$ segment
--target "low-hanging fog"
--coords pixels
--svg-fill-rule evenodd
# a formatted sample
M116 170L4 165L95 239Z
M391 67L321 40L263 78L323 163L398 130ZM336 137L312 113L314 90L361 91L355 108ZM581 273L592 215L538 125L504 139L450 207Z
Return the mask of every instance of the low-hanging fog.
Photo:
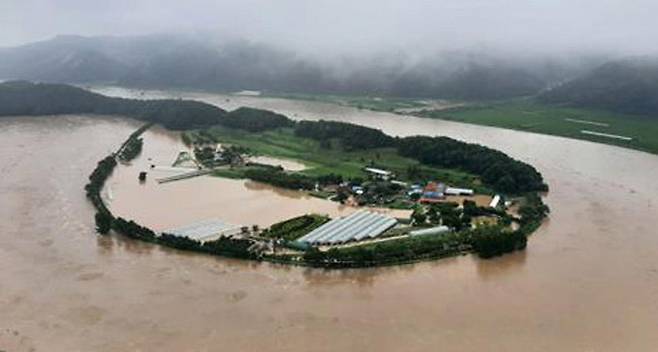
M604 0L548 1L472 0L452 1L365 0L357 1L335 0L244 0L240 1L204 0L175 1L165 0L118 0L101 2L81 0L3 0L0 6L0 78L71 82L109 81L138 86L174 86L219 89L259 89L451 97L468 99L497 98L532 94L583 74L607 62L632 57L656 55L658 26L654 25L658 2L651 0Z
M215 0L172 1L168 0L117 0L104 2L81 0L5 0L0 3L0 46L10 46L49 38L58 34L97 35L131 35L170 32L200 32L222 38L239 38L271 44L318 57L380 53L411 52L415 54L430 54L438 50L499 50L522 53L625 52L635 54L654 51L658 28L655 24L658 2L651 0L578 0L574 1L544 0L527 1L523 0L443 0L421 1L395 0L318 0L314 1L292 0L243 0L239 1Z

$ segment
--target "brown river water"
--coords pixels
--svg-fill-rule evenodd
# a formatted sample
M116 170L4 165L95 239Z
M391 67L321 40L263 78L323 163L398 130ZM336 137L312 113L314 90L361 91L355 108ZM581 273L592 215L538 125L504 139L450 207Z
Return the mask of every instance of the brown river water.
M658 180L658 156L588 142L435 120L426 120L315 103L277 99L186 93L186 97L202 99L229 109L242 104L275 110L296 118L338 119L377 127L393 134L439 134L492 146L538 167L552 188L546 199L553 211L549 220L531 237L528 250L489 261L467 256L403 266L361 270L329 271L232 260L174 251L117 237L97 237L93 231L93 210L81 190L96 162L112 150L140 124L127 119L74 116L0 119L0 350L13 351L393 351L655 351L658 345ZM143 96L136 91L103 88L98 90L117 95ZM115 175L112 202L120 203L120 175ZM170 137L153 129L146 138L163 140ZM144 96L176 96L180 93L146 92ZM275 190L263 188L264 199L274 199Z

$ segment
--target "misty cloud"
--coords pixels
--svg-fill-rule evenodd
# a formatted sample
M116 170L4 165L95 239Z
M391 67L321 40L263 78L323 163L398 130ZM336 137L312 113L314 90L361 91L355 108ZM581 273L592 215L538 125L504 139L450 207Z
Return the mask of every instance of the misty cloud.
M317 57L405 52L421 55L441 50L492 50L533 53L605 51L630 55L652 53L658 28L655 24L658 2L649 0L629 1L616 0L546 1L465 0L461 1L415 1L393 0L332 1L256 0L228 1L194 0L189 1L119 0L104 2L81 0L40 1L36 0L5 0L0 3L0 45L9 46L46 39L58 34L101 35L132 35L168 32L199 32L219 38L238 38L279 46Z

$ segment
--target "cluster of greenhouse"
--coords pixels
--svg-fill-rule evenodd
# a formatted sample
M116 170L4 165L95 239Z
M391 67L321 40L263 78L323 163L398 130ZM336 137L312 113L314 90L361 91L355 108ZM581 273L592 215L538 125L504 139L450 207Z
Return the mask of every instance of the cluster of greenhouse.
M221 220L207 220L198 222L181 227L162 231L165 233L181 237L185 237L202 242L215 240L223 236L230 236L240 234L241 230L240 226L227 223Z
M321 226L302 237L298 241L314 245L335 245L375 238L383 233L397 224L397 220L391 217L367 211L358 211L346 217L335 219Z

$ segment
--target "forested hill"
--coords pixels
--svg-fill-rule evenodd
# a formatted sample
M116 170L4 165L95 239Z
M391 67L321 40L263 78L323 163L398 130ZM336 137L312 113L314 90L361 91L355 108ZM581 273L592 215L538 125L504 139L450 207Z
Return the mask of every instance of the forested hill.
M174 130L208 127L219 123L226 117L226 111L212 105L200 102L187 100L138 100L108 97L69 85L33 83L24 81L14 81L0 84L0 116L35 115L78 114L120 115L160 124Z
M350 59L346 62L326 63L286 50L242 41L214 43L207 38L181 35L153 35L133 37L97 37L59 36L52 39L11 48L0 48L0 78L61 83L115 83L119 85L144 88L188 88L220 91L259 90L275 92L320 93L410 97L449 98L469 100L506 98L536 94L549 83L569 72L569 65L563 62L554 64L551 70L546 69L545 60L538 58L529 62L517 62L508 57L502 59L485 55L453 52L434 55L418 60L392 54L386 57Z
M610 110L624 113L648 115L658 119L658 59L629 59L605 64L587 74L548 91L541 95L540 99L546 102Z

